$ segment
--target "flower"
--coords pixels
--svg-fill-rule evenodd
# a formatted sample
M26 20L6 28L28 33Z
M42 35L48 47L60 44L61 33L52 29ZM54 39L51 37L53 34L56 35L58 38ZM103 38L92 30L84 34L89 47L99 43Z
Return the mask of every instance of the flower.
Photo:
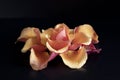
M45 30L42 30L42 33L38 28L32 27L24 28L21 33L17 40L20 41L25 42L25 44L21 51L24 53L30 50L30 64L33 70L41 70L47 67L48 63L52 60L57 56L60 56L62 59L64 64L70 68L74 69L78 69L82 67L86 62L88 57L88 53L96 52L99 53L101 49L96 49L94 45L95 44L99 43L98 36L91 25L87 24L81 25L77 27L74 28L76 29L70 29L66 24L62 23L61 24L57 24L54 28L49 28Z

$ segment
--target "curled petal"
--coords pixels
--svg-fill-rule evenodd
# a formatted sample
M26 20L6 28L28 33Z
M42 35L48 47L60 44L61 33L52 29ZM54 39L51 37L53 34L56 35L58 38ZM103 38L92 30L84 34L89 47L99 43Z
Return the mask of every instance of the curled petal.
M33 48L31 49L30 60L30 64L33 70L41 70L47 67L49 56L50 55L46 52L39 52L33 49Z
M48 42L46 42L46 47L51 51L57 53L62 53L68 50L69 45L70 45L68 41L55 40L57 41L48 40Z
M53 28L50 28L46 30L42 30L42 33L40 34L41 38L41 43L45 45L46 45L47 39L48 38L49 38L54 30Z
M63 24L59 24L55 26L55 28L50 37L51 40L65 40L63 41L68 40L69 27L68 29L67 25Z
M75 38L74 29L69 29L69 33L68 36L70 41L71 41Z
M55 27L56 31L57 29L61 29L64 28L67 33L69 30L69 28L66 24L62 23L61 24L57 24Z
M22 30L20 35L17 40L25 42L28 38L32 38L36 37L36 32L35 34L34 29L37 29L33 27L31 28L32 27L28 27L26 28L25 28Z
M84 33L80 32L76 32L75 35L75 37L72 42L74 44L80 44L89 45L91 42L91 38L85 35Z
M65 29L64 29L58 33L56 37L56 40L68 40L68 38L66 34Z
M80 68L86 63L87 59L87 55L86 51L84 47L82 47L77 51L72 51L70 50L62 54L60 54L61 57L65 65L66 65L71 68L75 69L79 69Z
M35 39L31 38L26 41L24 46L21 50L22 53L24 53L30 49L36 42Z
M81 32L85 34L87 36L91 38L92 38L92 39L94 43L98 43L99 42L98 37L98 36L91 25L87 24L83 24L85 25L80 25L76 30L76 32Z
M69 37L68 39L68 34L69 30L68 32L69 28L64 24L59 24L55 26L55 28L50 36L49 38L48 36L48 41L46 43L47 48L51 51L57 53L62 53L66 51L66 49L67 51L70 44Z

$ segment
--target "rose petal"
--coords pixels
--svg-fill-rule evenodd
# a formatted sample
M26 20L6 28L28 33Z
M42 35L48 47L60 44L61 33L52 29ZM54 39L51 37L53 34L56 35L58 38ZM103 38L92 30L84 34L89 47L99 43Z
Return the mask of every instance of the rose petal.
M94 43L98 43L99 42L98 37L98 36L91 25L87 24L83 24L85 25L81 25L74 31L78 32L82 32L83 33L90 38L92 38L92 39Z
M46 52L39 52L35 51L32 47L30 57L30 64L33 70L41 70L47 67L49 56L50 55Z
M82 47L77 51L72 51L70 50L62 54L60 54L61 57L65 65L66 65L71 68L75 69L79 69L80 68L86 63L87 59L87 55L86 51L84 47Z

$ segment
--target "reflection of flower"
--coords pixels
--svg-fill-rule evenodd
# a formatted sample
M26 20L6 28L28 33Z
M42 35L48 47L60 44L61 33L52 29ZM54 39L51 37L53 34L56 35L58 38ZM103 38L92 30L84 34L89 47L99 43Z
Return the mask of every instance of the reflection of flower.
M87 59L87 52L92 53L90 52L95 52L99 53L100 50L97 50L94 45L95 43L96 45L99 41L98 40L98 36L92 27L93 26L91 26L87 24L81 25L77 27L74 28L76 29L69 29L69 27L67 25L63 24L58 24L53 28L49 28L45 30L41 30L43 31L41 33L38 28L32 27L24 28L21 33L20 38L19 36L18 41L22 41L26 43L25 44L21 51L24 53L29 50L31 51L30 56L30 64L32 68L32 69L36 70L40 70L46 68L49 61L53 60L55 57L59 55L62 59L65 65L66 65L71 68L76 69L80 68L86 63Z

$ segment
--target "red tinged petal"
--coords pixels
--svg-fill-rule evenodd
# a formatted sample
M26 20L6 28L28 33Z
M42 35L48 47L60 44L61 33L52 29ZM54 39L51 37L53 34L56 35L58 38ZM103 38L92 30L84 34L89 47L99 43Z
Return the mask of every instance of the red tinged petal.
M70 44L70 41L68 37L69 32L69 28L64 24L59 24L55 26L55 28L50 36L50 39L48 36L48 41L46 43L47 48L51 51L57 53L62 53L66 51L67 51L68 48Z
M58 53L62 53L68 50L69 45L70 45L69 41L55 40L56 41L48 40L48 42L46 42L46 47L52 52Z
M58 57L58 54L53 52L50 54L49 60L47 61L49 61L53 60L57 55Z
M68 40L69 27L68 29L67 25L63 24L59 24L55 26L55 28L50 37L51 40L65 40L63 41Z
M68 40L68 38L66 34L65 29L61 30L58 34L57 33L56 40L65 40L63 41Z
M35 28L34 31L36 35L36 40L38 44L41 44L41 40L40 33L39 29Z
M80 68L85 64L87 60L87 56L86 49L83 47L82 47L77 51L72 51L70 50L62 54L60 54L61 57L64 63L64 64L73 69L79 69Z
M36 45L38 44L34 45L30 48L32 48L38 52L42 52L46 51L46 47L43 45Z
M58 50L65 47L66 46L68 46L69 42L67 41L58 40L52 41L54 40L48 40L49 45L56 50Z
M39 52L33 49L33 48L31 49L30 60L30 64L33 70L41 70L47 67L49 56L50 55L46 52Z

